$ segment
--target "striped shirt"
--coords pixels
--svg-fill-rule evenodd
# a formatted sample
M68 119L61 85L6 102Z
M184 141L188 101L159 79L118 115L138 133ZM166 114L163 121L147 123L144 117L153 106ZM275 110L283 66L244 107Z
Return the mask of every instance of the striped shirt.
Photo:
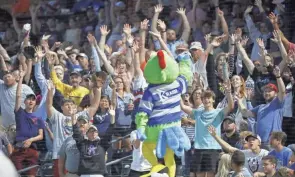
M187 82L184 76L179 76L173 83L169 84L164 84L156 85L150 84L145 91L140 103L139 108L139 112L145 112L149 117L148 125L151 126L162 124L165 124L178 121L181 119L181 112L180 103L181 95L187 92Z

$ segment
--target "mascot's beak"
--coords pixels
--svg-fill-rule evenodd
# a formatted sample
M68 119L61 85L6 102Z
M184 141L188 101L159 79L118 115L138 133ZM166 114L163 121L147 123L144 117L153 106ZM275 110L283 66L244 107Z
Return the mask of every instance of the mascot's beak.
M166 68L166 64L164 56L164 52L161 50L157 52L158 62L159 60L159 65L161 69L165 69Z

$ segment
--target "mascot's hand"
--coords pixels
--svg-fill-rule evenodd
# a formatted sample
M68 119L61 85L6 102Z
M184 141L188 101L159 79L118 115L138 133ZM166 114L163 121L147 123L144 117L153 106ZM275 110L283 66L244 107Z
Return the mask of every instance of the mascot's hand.
M179 157L184 155L184 151L186 151L190 149L191 148L191 144L189 139L181 127L175 126L176 127L171 127L164 129L159 133L159 137L156 149L156 153L158 158L163 158L165 155L167 146L174 151L175 155L176 155Z
M137 129L137 139L140 139L138 140L143 141L147 138L145 134L145 129L144 128L141 128Z

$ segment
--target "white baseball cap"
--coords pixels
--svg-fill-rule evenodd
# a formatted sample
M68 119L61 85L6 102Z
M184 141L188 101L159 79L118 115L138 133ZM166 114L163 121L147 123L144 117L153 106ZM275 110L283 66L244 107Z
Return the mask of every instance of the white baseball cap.
M199 50L204 51L204 50L201 43L199 42L192 42L190 48L190 50L195 49Z

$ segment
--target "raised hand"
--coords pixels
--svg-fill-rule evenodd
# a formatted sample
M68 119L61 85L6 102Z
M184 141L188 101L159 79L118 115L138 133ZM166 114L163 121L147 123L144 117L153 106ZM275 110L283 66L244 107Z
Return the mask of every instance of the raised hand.
M35 46L35 54L39 61L41 59L45 56L45 53L43 51L41 46L37 46L36 48Z
M158 22L158 27L160 28L161 32L167 31L166 30L166 26L165 22L159 19L158 18L157 24Z
M139 45L137 41L134 41L133 46L132 48L135 53L138 53L139 51Z
M207 129L208 129L208 131L212 136L216 136L216 130L214 126L210 125L209 125Z
M53 84L52 80L49 80L47 86L47 87L49 91L53 91L55 89L55 85Z
M134 42L134 37L131 35L127 37L127 42L128 46L132 46Z
M53 66L55 61L54 62L54 58L52 54L48 53L44 56L46 56L47 61L49 65L49 66Z
M149 27L148 23L149 25L149 20L145 19L141 22L140 29L146 31L144 30L148 30L148 25Z
M275 15L277 14L275 14L272 12L271 12L268 17L271 23L274 24L278 22L278 17Z
M159 4L154 7L155 11L155 13L161 13L163 9L163 6L160 4Z
M116 85L113 79L111 77L110 82L110 84L109 85L111 89L116 89Z
M151 31L149 31L149 35L150 34L155 37L159 39L160 37L161 39L161 34L160 33L156 33Z
M273 70L273 73L277 78L281 76L280 68L277 66L275 66Z
M89 42L92 46L96 46L97 44L96 38L91 34L89 33L87 36L87 38Z
M176 13L180 15L185 15L185 11L187 11L183 8L178 8L180 9L177 9Z
M124 24L123 31L126 35L126 36L130 36L131 34L131 26L128 24Z
M246 96L247 100L251 100L254 95L254 91L253 88L247 88L246 91Z
M218 8L218 15L219 17L223 17L224 16L224 12L222 11Z
M211 33L208 34L204 36L206 37L204 37L207 43L210 43L211 39Z
M247 15L251 12L252 12L253 8L253 6L248 6L247 9L246 9L244 14Z
M241 44L244 48L246 46L249 39L250 38L246 36L244 37L243 38L240 43L241 43Z
M265 48L264 42L261 38L257 38L256 40L258 45L259 45L260 48L264 50Z
M258 7L262 7L262 1L260 0L255 0L254 5Z
M24 77L26 73L22 68L23 67L20 67L19 72L19 77L22 78Z
M221 45L223 41L223 36L217 36L219 37L215 37L211 43L211 45L214 45L212 46L217 47Z
M274 38L271 38L271 41L276 42L274 43L279 44L281 42L281 38L280 33L279 31L275 30L273 33Z
M229 40L230 38L230 43L233 44L235 44L237 40L237 35L235 34L230 35L230 36Z
M111 47L107 45L105 45L104 49L106 53L106 54L111 55L112 53L112 47Z
M57 54L61 55L67 58L67 55L65 51L66 50L60 49L58 51L57 49Z
M225 81L225 83L223 85L226 93L231 93L231 84L230 80L229 80Z
M100 28L101 35L106 36L110 33L110 29L109 31L108 28L106 25L102 25Z

